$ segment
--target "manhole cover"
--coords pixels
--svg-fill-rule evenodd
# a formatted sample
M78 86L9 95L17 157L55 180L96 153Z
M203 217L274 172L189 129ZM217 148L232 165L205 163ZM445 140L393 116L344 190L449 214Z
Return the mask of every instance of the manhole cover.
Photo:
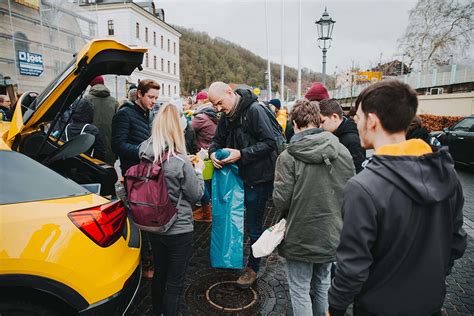
M273 290L284 291L278 285L274 288L264 281L259 279L251 288L245 289L241 289L235 286L235 282L239 276L239 272L211 269L207 269L200 271L190 278L191 283L185 291L185 302L186 310L193 311L193 314L214 315L221 315L225 314L238 315L255 315L266 314L275 307L277 296Z
M214 307L226 312L236 312L245 310L256 304L258 297L256 292L253 288L243 289L238 288L235 281L223 281L214 284L209 287L206 292L206 300Z

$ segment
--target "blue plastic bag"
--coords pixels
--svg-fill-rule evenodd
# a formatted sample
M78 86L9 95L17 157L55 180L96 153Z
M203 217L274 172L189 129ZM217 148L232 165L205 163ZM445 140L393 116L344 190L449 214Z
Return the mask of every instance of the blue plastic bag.
M226 165L221 169L215 169L213 174L212 183L212 226L210 251L211 261L211 266L215 268L220 268L243 269L243 263L244 212L244 187L243 182L239 175L239 167L235 164ZM230 155L228 151L218 150L215 157L220 161Z

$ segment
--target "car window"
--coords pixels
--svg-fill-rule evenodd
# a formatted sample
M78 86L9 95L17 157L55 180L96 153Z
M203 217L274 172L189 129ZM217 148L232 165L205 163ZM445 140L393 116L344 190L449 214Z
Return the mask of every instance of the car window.
M469 131L474 124L474 118L466 118L464 119L458 123L453 127L453 131Z
M78 184L60 175L32 159L22 154L12 151L0 150L0 180L2 184L0 194L0 205L7 204L45 200L84 195L91 194Z

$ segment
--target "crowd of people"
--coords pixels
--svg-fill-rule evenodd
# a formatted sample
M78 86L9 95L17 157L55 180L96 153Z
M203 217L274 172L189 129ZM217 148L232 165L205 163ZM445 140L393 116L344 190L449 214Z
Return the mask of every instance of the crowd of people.
M249 89L233 89L224 82L215 82L192 98L182 100L178 97L158 106L161 85L147 78L130 87L127 100L120 106L105 86L102 76L91 81L89 94L74 103L62 136L66 141L82 133L96 135L96 141L88 154L113 165L118 157L122 174L144 159L154 162L162 162L170 199L177 209L177 218L166 232L147 232L143 247L150 243L154 264L152 287L153 310L156 315L177 315L185 277L192 250L194 221L212 222L211 181L203 179L204 163L198 154L205 150L215 170L229 164L237 164L244 184L245 224L251 245L258 240L264 229L264 215L269 199L287 224L284 239L277 249L284 259L294 315L343 315L352 303L354 315L440 315L445 295L445 279L456 260L462 256L466 247L466 234L463 229L463 192L448 150L434 147L416 115L418 104L416 92L400 81L383 81L370 85L357 97L355 117L349 117L321 83L315 83L290 111L276 98L264 103ZM253 286L259 276L260 260L250 251L246 266L235 283L242 288ZM0 108L6 117L11 116L5 96L0 96ZM222 161L215 156L221 148L231 154ZM285 136L285 149L279 150L277 134ZM375 151L371 157L365 157L368 149ZM273 121L279 122L276 130Z

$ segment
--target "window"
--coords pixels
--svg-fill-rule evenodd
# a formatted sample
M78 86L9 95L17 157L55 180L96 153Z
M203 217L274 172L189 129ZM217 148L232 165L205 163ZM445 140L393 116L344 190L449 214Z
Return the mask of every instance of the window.
M108 35L114 35L114 24L113 20L108 20Z
M164 60L165 59L161 58L161 71L164 71Z
M472 128L473 130L474 124L474 119L472 118L465 118L465 119L456 124L452 130L455 131L463 131L467 132L471 131Z
M153 45L156 46L156 32L153 32Z
M168 85L168 95L171 96L171 87L172 86Z
M75 50L75 40L73 36L68 36L68 46L71 50Z
M168 61L168 73L172 73L170 71L170 61Z
M162 93L164 96L165 92L165 85L163 82L161 86L162 89Z
M176 42L174 42L173 45L173 53L176 54Z
M165 48L164 47L164 39L162 35L161 37L161 49Z
M174 93L176 96L177 92L177 88L178 87L174 86Z
M167 44L168 48L168 52L170 52L170 40L169 38L167 42L168 46Z
M145 27L145 41L148 42L148 27Z
M136 38L140 39L138 38L140 38L140 26L138 22L136 24Z
M154 68L156 71L157 67L157 58L158 57L154 56Z
M16 51L20 50L21 51L29 52L29 41L27 37L24 33L19 32L15 32L14 35L14 46Z
M149 67L149 55L147 52L145 55L145 66L148 67Z
M176 63L174 63L174 75L176 75Z

